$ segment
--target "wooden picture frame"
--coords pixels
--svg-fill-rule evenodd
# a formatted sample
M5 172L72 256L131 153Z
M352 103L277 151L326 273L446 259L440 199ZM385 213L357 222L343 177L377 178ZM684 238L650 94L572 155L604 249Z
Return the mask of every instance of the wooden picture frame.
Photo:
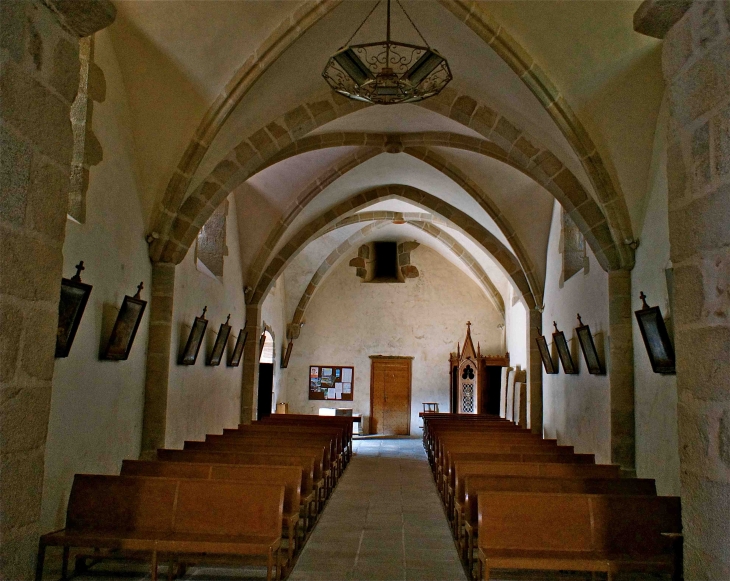
M207 305L203 310L201 317L196 317L193 324L180 360L181 365L194 365L201 345L204 338L208 322L205 316L207 309Z
M139 326L147 304L148 303L140 298L141 290L144 288L141 282L137 289L137 293L132 297L126 295L116 319L113 329L106 347L102 355L102 359L107 360L123 361L128 359Z
M231 332L231 326L229 325L230 317L230 313L225 322L226 323L221 324L209 359L206 365L213 366L219 366Z
M62 278L58 311L58 320L55 353L55 358L64 358L68 356L91 292L93 287L81 281L80 272L85 269L82 261L76 266L77 272L71 279Z
M241 329L238 336L232 353L230 357L227 362L227 367L238 367L240 363L245 345L247 337L247 332L245 332L245 329Z
M294 341L290 340L287 346L286 352L285 353L282 359L281 366L279 367L283 368L287 368L293 347L293 342Z
M558 374L559 370L552 358L546 338L542 335L536 339L542 361L546 374Z
M599 375L605 374L605 370L602 365L589 326L584 324L579 314L577 316L580 325L575 329L577 334L582 353L587 367L590 374Z
M642 309L634 311L653 371L662 374L675 374L675 353L662 315L658 306L649 307L646 301L646 295L641 291L640 296L642 303Z
M578 372L573 361L567 341L563 332L558 330L556 322L554 322L555 331L552 335L553 337L553 341L556 346L561 364L562 364L563 370L565 374L577 374Z

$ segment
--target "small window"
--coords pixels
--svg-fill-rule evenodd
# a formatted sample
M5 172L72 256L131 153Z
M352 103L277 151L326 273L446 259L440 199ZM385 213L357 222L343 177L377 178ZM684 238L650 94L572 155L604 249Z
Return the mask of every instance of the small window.
M275 349L274 340L270 332L267 330L264 331L262 339L264 340L264 344L261 353L259 363L274 363L275 353Z
M374 242L374 249L375 258L373 282L400 282L398 276L398 263L397 244L394 242Z

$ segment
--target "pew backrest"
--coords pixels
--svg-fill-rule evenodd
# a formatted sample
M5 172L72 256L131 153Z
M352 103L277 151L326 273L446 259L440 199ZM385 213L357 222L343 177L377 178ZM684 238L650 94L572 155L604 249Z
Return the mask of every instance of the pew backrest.
M625 495L641 495L656 496L656 488L654 479L625 478L581 478L577 476L569 478L506 476L467 474L463 482L464 516L467 522L476 524L478 516L478 496L483 492L525 492L598 494ZM457 491L461 485L457 481Z
M226 464L184 463L170 462L123 460L121 471L121 476L136 476L178 478L189 478L219 480L231 480L250 483L283 485L285 489L284 506L284 514L291 514L299 511L303 473L302 467L296 466L248 465Z
M177 478L136 477L77 474L74 479L67 511L66 531L87 533L117 531L127 533L135 531L162 534L180 533L239 536L252 535L280 536L284 501L284 486L256 484L223 480L218 481Z
M490 550L553 551L563 553L597 553L633 555L640 554L667 554L670 545L661 533L681 533L681 519L678 498L645 496L500 492L479 493L478 508L479 546L488 555Z

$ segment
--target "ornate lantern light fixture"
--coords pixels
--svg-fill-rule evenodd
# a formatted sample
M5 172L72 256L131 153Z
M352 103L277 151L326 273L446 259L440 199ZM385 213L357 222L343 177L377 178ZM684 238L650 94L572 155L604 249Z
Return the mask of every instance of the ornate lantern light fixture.
M447 60L430 47L401 4L400 0L396 1L412 26L423 41L424 46L391 41L391 0L387 0L386 40L356 45L349 44L380 3L378 2L345 45L330 58L322 74L330 86L337 92L351 99L376 104L413 103L436 95L453 79Z

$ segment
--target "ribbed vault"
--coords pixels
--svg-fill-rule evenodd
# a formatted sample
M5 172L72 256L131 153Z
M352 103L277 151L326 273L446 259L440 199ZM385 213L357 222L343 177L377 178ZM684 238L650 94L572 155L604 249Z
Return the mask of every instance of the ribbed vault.
M296 254L310 242L320 236L344 218L376 201L400 198L445 219L453 227L460 231L489 254L522 296L528 308L533 308L536 304L527 279L516 257L494 235L468 215L433 195L413 187L401 185L391 185L362 192L340 203L306 225L293 235L270 262L253 291L249 300L249 305L257 305L262 303L273 284Z

